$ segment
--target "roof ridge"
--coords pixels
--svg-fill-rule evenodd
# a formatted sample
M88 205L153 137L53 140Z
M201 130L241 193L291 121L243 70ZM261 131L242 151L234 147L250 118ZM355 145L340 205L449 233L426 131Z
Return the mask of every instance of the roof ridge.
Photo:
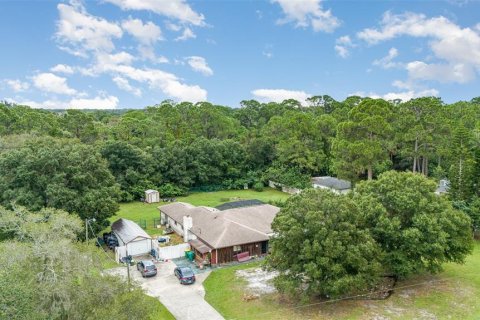
M253 228L240 223L229 219L226 217L222 217L223 219L232 223L236 224L245 228L261 234L264 235L266 234L262 232Z

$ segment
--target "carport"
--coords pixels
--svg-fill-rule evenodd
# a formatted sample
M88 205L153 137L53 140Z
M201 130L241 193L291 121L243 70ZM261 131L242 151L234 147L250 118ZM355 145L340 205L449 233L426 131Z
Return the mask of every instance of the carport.
M117 238L119 243L119 247L125 247L127 255L135 256L139 255L150 254L152 247L152 239L139 225L134 222L130 220L121 218L113 223L111 227L112 231Z

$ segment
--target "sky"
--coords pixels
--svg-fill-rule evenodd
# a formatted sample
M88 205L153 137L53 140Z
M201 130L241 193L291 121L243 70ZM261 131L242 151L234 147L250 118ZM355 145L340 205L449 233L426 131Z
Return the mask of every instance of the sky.
M448 103L480 96L480 1L456 0L441 1L283 0L260 1L128 0L50 1L0 0L0 37L2 45L0 52L0 99L37 108L89 108L100 109L141 108L157 104L165 100L198 102L203 101L239 108L241 100L255 99L264 102L293 98L303 103L310 96L327 94L338 100L355 95L407 100L423 96L438 96Z

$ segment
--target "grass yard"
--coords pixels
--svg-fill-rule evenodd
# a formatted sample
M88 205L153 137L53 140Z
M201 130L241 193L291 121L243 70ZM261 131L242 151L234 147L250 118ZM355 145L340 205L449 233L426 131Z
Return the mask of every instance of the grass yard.
M227 319L328 319L466 319L480 319L480 242L476 242L474 253L472 254L464 265L446 264L444 272L436 276L424 275L398 283L393 295L388 300L347 300L336 302L323 303L309 306L296 304L281 298L278 294L263 295L259 299L244 301L245 280L236 278L235 270L258 267L259 263L248 264L230 268L219 269L211 273L204 283L206 294L205 299Z
M257 192L253 190L232 190L213 192L207 192L193 193L185 197L179 197L176 201L187 202L200 207L200 205L214 207L223 203L238 200L244 200L257 199L265 202L272 201L284 201L288 199L289 195L274 189L267 188L262 192ZM125 218L137 222L141 220L146 220L147 226L145 230L149 234L153 236L157 235L161 235L163 230L155 228L154 219L159 219L160 217L158 206L167 204L162 202L160 203L146 204L136 201L137 202L123 203L120 204L120 209L115 216L109 219L112 223L119 218ZM174 237L177 235L171 235L173 242L181 242L180 237Z
M147 299L151 301L150 303L154 304L156 308L154 312L150 317L151 320L160 320L158 319L165 320L175 320L175 318L168 310L164 305L160 303L158 299L147 295Z

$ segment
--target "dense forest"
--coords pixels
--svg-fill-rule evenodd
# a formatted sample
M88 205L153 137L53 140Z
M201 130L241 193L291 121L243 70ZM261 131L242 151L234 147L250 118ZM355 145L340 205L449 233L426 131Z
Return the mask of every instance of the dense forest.
M286 100L281 103L263 103L253 100L242 101L240 109L206 103L196 103L165 101L157 105L137 110L93 111L68 110L64 111L48 111L4 103L0 104L0 204L11 210L13 205L20 205L36 211L48 206L76 213L82 218L96 217L98 230L106 225L108 217L116 212L119 201L129 201L142 198L144 189L157 188L163 195L174 196L191 191L205 191L243 188L245 184L260 190L269 179L300 188L308 186L310 176L333 175L356 182L372 179L389 170L412 171L438 180L446 177L450 182L450 196L456 207L468 213L478 227L480 204L479 195L480 167L480 98L448 104L435 97L418 98L405 102L350 96L342 102L325 95L308 98L308 107L295 100Z

